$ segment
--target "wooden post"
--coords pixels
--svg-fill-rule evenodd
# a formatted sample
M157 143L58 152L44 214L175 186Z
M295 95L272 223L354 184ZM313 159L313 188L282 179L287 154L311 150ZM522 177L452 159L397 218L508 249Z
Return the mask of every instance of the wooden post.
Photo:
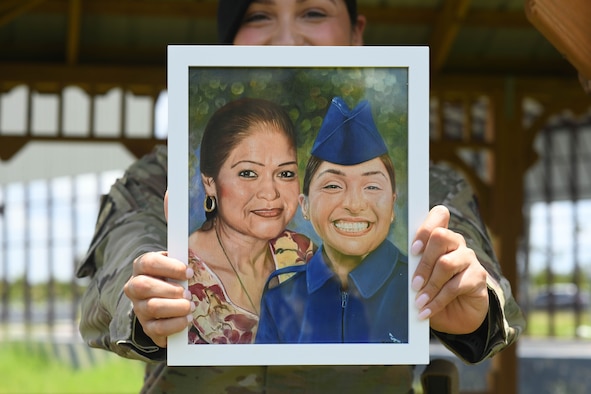
M489 209L493 210L488 217L493 219L490 223L495 241L496 252L498 256L504 276L508 279L511 284L514 296L518 295L518 272L516 259L519 239L523 233L523 224L522 209L524 198L524 186L523 179L525 171L524 156L525 148L525 134L521 124L521 103L520 98L516 97L514 82L510 77L506 82L504 91L495 92L492 97L495 125L493 177L494 188L492 188L491 204ZM491 393L500 394L510 394L518 392L518 359L515 345L505 349L493 358L489 379L489 385Z

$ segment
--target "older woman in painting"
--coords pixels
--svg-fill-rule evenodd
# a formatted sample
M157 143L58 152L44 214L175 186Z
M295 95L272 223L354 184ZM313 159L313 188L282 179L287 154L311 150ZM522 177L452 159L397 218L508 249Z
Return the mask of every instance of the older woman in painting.
M394 205L396 200L395 171L386 146L375 125L368 101L363 101L351 111L342 98L333 99L314 144L307 166L300 203L304 217L309 219L324 243L306 266L288 269L298 273L279 285L267 290L262 299L260 324L256 341L262 343L381 342L408 343L408 273L407 258L387 238L391 224L395 219Z
M192 303L192 324L189 331L189 343L249 343L253 341L257 326L260 300L265 281L273 271L286 265L304 263L312 252L311 243L308 239L285 229L297 210L299 188L296 152L296 135L290 119L280 106L267 100L244 98L229 103L217 110L207 124L201 143L200 169L206 195L204 205L206 220L202 227L189 236L189 266L194 273L188 282Z

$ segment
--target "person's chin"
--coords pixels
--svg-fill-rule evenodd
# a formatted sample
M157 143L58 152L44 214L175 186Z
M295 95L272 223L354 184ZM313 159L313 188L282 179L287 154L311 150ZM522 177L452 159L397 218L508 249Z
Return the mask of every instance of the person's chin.
M257 228L254 232L258 238L262 239L269 240L276 238L285 230L286 226L281 222L276 225L270 226L262 226Z
M348 232L344 237L341 233L332 236L329 242L333 245L337 246L336 250L337 249L340 254L353 257L356 256L363 256L367 254L370 248L370 244L372 240L372 237L368 237L366 233L365 236L359 235L352 235Z

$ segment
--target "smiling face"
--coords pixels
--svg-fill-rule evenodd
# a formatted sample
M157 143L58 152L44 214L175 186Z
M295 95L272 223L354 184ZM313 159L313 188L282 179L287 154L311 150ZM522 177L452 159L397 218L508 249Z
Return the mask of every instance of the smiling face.
M358 16L353 26L344 0L254 0L249 6L245 13L241 24L234 38L233 45L363 45L363 32L365 25L365 20L364 16Z
M251 125L246 131L246 135L230 152L228 157L220 168L216 178L203 176L203 182L207 195L215 196L218 206L218 219L225 225L243 234L259 239L269 240L279 235L286 227L297 209L299 186L297 171L296 150L284 132L280 131L276 125L265 122Z
M308 196L300 195L300 202L304 215L309 217L315 230L323 241L325 252L333 263L338 263L344 259L352 259L358 263L385 240L394 217L394 205L396 198L388 172L380 157L356 165L344 166L322 161L311 179Z

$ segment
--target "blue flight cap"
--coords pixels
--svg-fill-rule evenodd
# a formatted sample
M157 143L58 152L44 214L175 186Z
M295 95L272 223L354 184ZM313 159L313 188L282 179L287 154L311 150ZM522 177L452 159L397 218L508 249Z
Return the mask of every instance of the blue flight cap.
M372 159L387 153L387 148L374 122L370 106L367 100L362 101L351 111L347 105L341 97L334 97L321 126L311 151L311 154L322 160L341 165L355 165Z

